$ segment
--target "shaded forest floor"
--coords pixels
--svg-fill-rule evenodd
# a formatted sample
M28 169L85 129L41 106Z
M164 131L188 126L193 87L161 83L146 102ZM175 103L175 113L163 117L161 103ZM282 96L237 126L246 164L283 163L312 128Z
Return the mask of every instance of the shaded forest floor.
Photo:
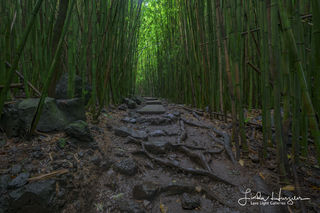
M103 111L98 124L89 120L89 127L95 143L76 145L68 140L60 140L65 137L64 133L59 133L39 136L30 141L16 138L10 139L6 145L1 148L0 152L1 192L12 199L15 195L11 190L3 190L3 179L9 176L13 178L22 173L28 173L27 181L30 183L45 182L49 188L43 196L48 196L47 203L54 211L65 212L159 212L163 213L196 212L258 212L262 210L266 212L299 212L299 202L294 200L294 205L251 205L249 200L246 206L239 205L239 199L244 198L244 192L248 189L252 189L254 195L261 191L264 197L279 192L280 187L285 187L282 191L282 197L298 196L294 190L294 181L290 180L286 183L281 183L277 172L275 147L270 147L267 161L262 163L258 154L262 138L261 131L255 127L246 127L249 146L248 157L243 157L239 162L233 161L228 152L225 134L231 134L231 123L209 118L210 116L204 112L198 113L194 110L175 104L169 104L162 99L162 103L166 110L165 114L139 114L136 109L124 109L113 107ZM297 168L302 197L311 199L307 201L302 201L308 212L319 212L320 200L320 168L311 165ZM16 203L15 211L26 212L25 203ZM0 203L4 204L8 201L2 197ZM253 113L251 117L258 117Z

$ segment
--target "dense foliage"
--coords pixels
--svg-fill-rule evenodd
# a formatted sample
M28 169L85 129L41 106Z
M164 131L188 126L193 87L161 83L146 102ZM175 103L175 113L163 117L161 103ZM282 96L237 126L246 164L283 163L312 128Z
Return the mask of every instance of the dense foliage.
M299 155L307 156L308 150L308 139L310 131L317 149L318 161L320 160L320 144L319 121L320 104L319 47L320 8L319 1L283 0L251 0L247 1L237 0L206 0L202 1L192 0L149 0L144 5L144 12L139 43L139 47L144 50L139 58L137 88L148 94L167 98L173 101L190 104L202 108L208 105L213 112L231 113L233 124L233 139L236 145L238 159L240 155L240 145L243 151L247 151L245 130L246 118L245 111L252 109L262 109L262 118L264 137L263 153L265 157L268 144L273 140L277 143L278 150L278 157L282 174L286 173L286 165L288 161L288 155L297 161ZM286 150L289 140L293 142L292 150Z
M14 97L15 91L10 90L13 82L19 82L18 75L15 75L15 68L24 75L24 90L27 97L33 96L34 92L26 82L29 82L41 91L43 96L54 96L55 86L63 72L68 72L70 77L69 92L71 98L74 92L73 80L76 74L82 77L83 84L89 84L93 87L90 105L93 109L96 105L103 106L111 101L118 103L122 97L133 93L132 89L135 83L135 70L137 58L136 50L142 0L121 0L87 1L77 0L73 1L63 0L59 1L53 0L46 1L40 0L15 0L13 1L1 1L0 6L1 13L0 40L1 47L0 84L6 86L1 92L1 110L5 101ZM83 96L88 91L83 90ZM99 109L94 111L99 115Z

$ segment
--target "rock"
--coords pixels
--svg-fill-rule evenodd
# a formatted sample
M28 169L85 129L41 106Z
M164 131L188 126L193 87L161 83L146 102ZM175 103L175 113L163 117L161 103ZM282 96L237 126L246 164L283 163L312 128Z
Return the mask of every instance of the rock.
M16 175L20 173L22 168L23 167L19 164L16 164L12 166L11 170L11 174L15 176Z
M59 131L64 129L66 125L73 121L80 120L85 120L85 111L83 103L80 99L72 99L64 101L57 101L52 98L46 98L45 100L43 109L37 128L38 131L45 132ZM25 135L30 127L33 117L38 105L39 98L28 98L30 99L25 99L14 104L9 105L4 108L2 116L0 121L0 125L5 131L8 137L12 137L21 136Z
M138 105L142 104L143 100L144 101L142 97L138 96L136 96L131 99L134 100Z
M134 176L137 173L138 169L138 168L134 160L130 158L123 160L114 164L114 170L124 175L130 176Z
M127 109L128 108L126 104L121 104L118 108L119 110L126 111Z
M83 97L82 96L82 80L80 76L76 75L75 75L73 83L74 83L74 95L73 97L69 97L68 95L68 91L69 77L68 73L66 73L62 75L56 86L55 93L55 98L60 99L79 98ZM91 87L89 84L85 84L85 86L84 91L85 89L84 101L85 105L87 104L90 98L91 94Z
M143 204L146 209L151 203L150 201L146 200L145 201L144 199Z
M143 98L147 101L158 100L157 98L153 97L145 97Z
M153 200L156 196L160 189L159 185L156 184L151 182L144 182L144 183L137 185L135 185L132 192L133 196L134 199L139 200L149 200L149 201Z
M6 137L0 133L0 148L5 146L7 142Z
M163 115L163 117L173 120L176 120L178 118L176 116L170 113Z
M28 172L30 173L34 171L35 170L35 166L34 168L33 164L26 164L25 166L24 164L24 169Z
M124 98L123 101L127 106L129 109L134 109L138 106L136 106L136 102L133 100L129 98Z
M190 195L191 194L183 193L181 201L182 208L188 210L192 210L196 208L200 207L201 204L200 199L199 197Z
M90 130L87 123L81 120L77 121L76 121L68 125L65 130L66 134L72 138L74 138L82 142L92 142L93 140L92 136L91 135Z
M177 117L179 117L181 114L182 113L178 111L174 111L172 114Z
M113 162L111 160L107 159L106 159L102 161L101 160L99 167L105 170L107 170L112 166Z
M167 125L172 123L173 121L170 119L163 117L141 117L137 118L137 123L150 123L152 125Z
M30 175L29 173L22 173L20 174L15 178L11 181L10 181L8 185L10 189L18 188L24 185L28 182L28 179Z
M320 187L320 179L312 177L308 177L306 180L311 183L311 184L315 186Z
M153 100L149 101L146 101L146 105L160 105L163 103L159 100Z
M85 121L86 119L85 112L86 112L85 108L85 104L84 101L80 98L74 98L72 99L56 100L57 105L60 111L63 112L64 118L66 123L68 124L74 121L81 120Z
M9 208L12 212L51 212L50 205L53 198L55 194L55 180L47 180L31 183L22 188L20 188L10 193L9 196L11 200Z
M139 115L136 113L132 111L129 111L128 113L128 117L134 118L136 119L141 115Z
M8 175L1 175L0 178L0 195L7 190L9 182L10 182L10 176Z
M141 114L161 114L165 113L166 110L165 109L162 105L148 105L139 110L137 112Z
M103 133L103 129L97 126L93 126L92 125L91 130L97 132L98 134L102 134Z
M132 100L130 98L127 104L128 108L130 109L134 109L138 106L136 106L136 102L135 102Z
M99 166L101 161L101 158L97 155L96 154L90 158L90 161L97 166Z
M33 151L31 154L32 158L41 159L44 157L44 154L41 148L39 147L41 146L37 146L32 149Z
M173 128L165 130L166 134L169 136L175 136L179 135L179 131L177 129Z
M123 200L118 203L119 209L121 213L145 213L145 211L141 208L139 204L132 200Z
M126 123L132 123L132 124L136 123L136 119L135 118L125 117L125 118L120 121L122 121Z
M83 151L79 151L78 154L78 155L81 159L83 157L85 153Z
M249 157L253 163L259 163L259 159L258 155L250 153L249 156Z
M147 151L151 152L149 153L158 154L165 154L168 150L170 148L170 144L168 142L160 141L151 141L149 142L145 142L144 145Z
M115 135L117 136L124 137L130 136L137 139L146 140L148 139L148 136L146 132L132 129L131 128L123 127L119 127L121 128L117 128L113 131L115 131Z
M150 131L149 136L154 137L166 136L166 132L162 130L156 130L151 132Z

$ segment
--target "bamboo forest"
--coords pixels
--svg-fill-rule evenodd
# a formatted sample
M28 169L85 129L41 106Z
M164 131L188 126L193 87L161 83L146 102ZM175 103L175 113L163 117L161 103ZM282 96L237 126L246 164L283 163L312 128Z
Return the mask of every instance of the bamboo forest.
M305 213L320 212L320 0L83 0L0 0L0 213L40 213L44 212L83 213L256 213Z

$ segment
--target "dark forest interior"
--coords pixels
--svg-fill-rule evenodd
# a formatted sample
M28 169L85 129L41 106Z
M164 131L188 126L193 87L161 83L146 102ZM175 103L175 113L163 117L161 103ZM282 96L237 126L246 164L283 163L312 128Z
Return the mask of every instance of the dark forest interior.
M320 212L320 0L92 0L1 0L0 8L0 212L109 212L146 213L213 212L225 213L232 212Z

